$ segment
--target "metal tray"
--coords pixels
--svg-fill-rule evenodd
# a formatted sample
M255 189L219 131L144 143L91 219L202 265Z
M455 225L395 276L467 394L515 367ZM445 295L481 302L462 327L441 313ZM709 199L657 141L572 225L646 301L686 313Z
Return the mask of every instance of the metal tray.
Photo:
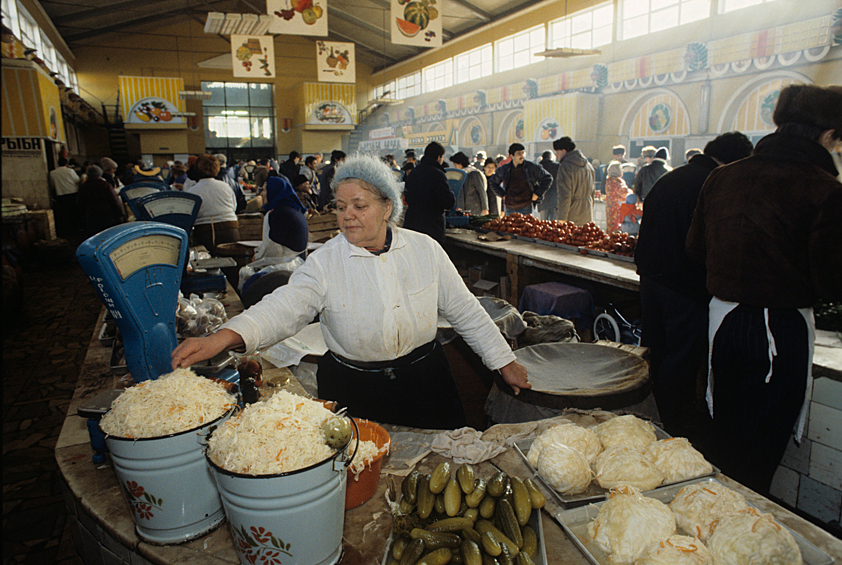
M533 510L528 522L535 532L537 540L538 552L533 560L536 565L548 565L548 561L546 553L545 541L541 515L541 510ZM382 565L387 565L393 562L391 554L392 546L394 542L393 533L388 537L381 564Z
M98 340L102 346L109 347L113 345L117 331L116 323L113 321L105 321L103 324L99 333Z
M596 250L584 247L583 247L586 251L587 255L591 255L601 257L607 257L608 253L604 251Z
M535 242L537 238L531 237L529 237L518 234L510 234L513 238L517 239L531 242Z
M537 238L535 238L535 243L536 243L548 246L555 247L555 242L541 239Z
M522 459L527 467L543 484L565 508L572 508L586 504L603 501L609 491L599 486L597 482L593 480L584 492L573 495L563 495L548 485L543 479L536 469L534 469L526 457L534 439L516 441L514 445L515 449ZM713 469L710 473L681 481L663 484L648 492L659 491L677 485L682 485L697 481L702 478L714 476L721 470L712 464ZM651 423L658 440L672 438L666 431Z
M569 251L578 252L579 250L580 249L576 246L558 242L554 242L554 244L558 247Z
M571 540L589 561L595 565L605 565L609 563L606 554L595 544L591 542L587 530L587 524L596 517L604 501L598 503L557 512L553 516ZM793 536L801 552L804 565L831 565L835 560L826 554L797 533L787 528ZM678 484L670 487L647 492L646 496L668 504L686 484ZM722 484L714 479L704 479L692 482L700 483L704 482ZM677 533L685 533L679 529Z

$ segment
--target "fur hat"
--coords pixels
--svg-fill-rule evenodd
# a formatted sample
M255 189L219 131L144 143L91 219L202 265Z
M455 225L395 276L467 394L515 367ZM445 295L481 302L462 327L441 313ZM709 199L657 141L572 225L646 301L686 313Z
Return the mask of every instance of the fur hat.
M469 166L469 159L464 153L460 151L450 157L450 161L465 167Z
M773 115L773 119L776 125L780 126L787 123L797 123L817 127L823 131L833 129L838 140L842 135L842 86L823 87L815 85L793 84L781 90Z

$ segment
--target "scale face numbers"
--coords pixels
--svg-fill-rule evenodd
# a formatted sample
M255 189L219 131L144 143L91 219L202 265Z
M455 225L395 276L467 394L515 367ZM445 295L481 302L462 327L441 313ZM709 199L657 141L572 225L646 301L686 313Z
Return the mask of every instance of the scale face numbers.
M194 201L187 198L170 197L149 201L143 205L152 218L154 218L162 215L175 214L192 215L194 208L196 205Z
M126 193L129 198L132 199L140 198L140 197L159 192L159 190L155 188L144 186L140 186L142 187L129 188Z
M181 249L181 241L177 238L165 235L149 235L139 237L120 246L108 255L120 276L124 280L137 271L151 265L165 264L174 266L178 265Z

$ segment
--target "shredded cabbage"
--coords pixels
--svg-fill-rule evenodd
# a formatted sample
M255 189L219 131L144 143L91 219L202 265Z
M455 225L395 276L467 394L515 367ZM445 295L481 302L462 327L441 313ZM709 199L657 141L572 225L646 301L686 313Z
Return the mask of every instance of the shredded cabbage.
M359 441L357 453L349 468L354 475L356 480L359 480L359 475L378 457L389 452L391 442L387 442L382 448L378 448L375 442L366 440ZM352 441L346 449L346 453L350 456L353 452L354 441Z
M320 403L285 391L280 391L267 400L248 405L242 412L227 421L212 434L208 442L208 455L215 464L228 471L253 475L275 474L297 470L322 461L334 454L334 450L326 444L321 426L326 419L335 415Z
M111 408L101 419L100 426L105 433L111 436L126 438L153 438L190 430L217 419L236 405L236 398L227 392L221 384L195 374L192 370L180 368L155 380L145 381L127 389L113 401Z

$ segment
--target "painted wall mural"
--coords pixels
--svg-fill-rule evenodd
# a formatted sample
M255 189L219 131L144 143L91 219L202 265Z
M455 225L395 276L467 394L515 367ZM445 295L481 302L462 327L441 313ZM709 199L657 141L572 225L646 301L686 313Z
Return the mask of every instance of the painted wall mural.
M733 128L740 131L753 133L762 132L771 132L776 128L772 116L778 97L782 88L799 81L795 78L775 78L758 86L750 91L745 93L744 98L740 104L733 123Z
M183 78L138 77L128 76L119 76L119 89L122 115L125 123L137 126L148 126L153 127L166 124L186 124L183 116L184 108L184 101L179 98L179 92L184 90Z
M634 139L649 138L656 134L663 137L685 136L691 133L688 113L684 103L673 92L661 92L645 100L637 111L631 123L629 138Z

